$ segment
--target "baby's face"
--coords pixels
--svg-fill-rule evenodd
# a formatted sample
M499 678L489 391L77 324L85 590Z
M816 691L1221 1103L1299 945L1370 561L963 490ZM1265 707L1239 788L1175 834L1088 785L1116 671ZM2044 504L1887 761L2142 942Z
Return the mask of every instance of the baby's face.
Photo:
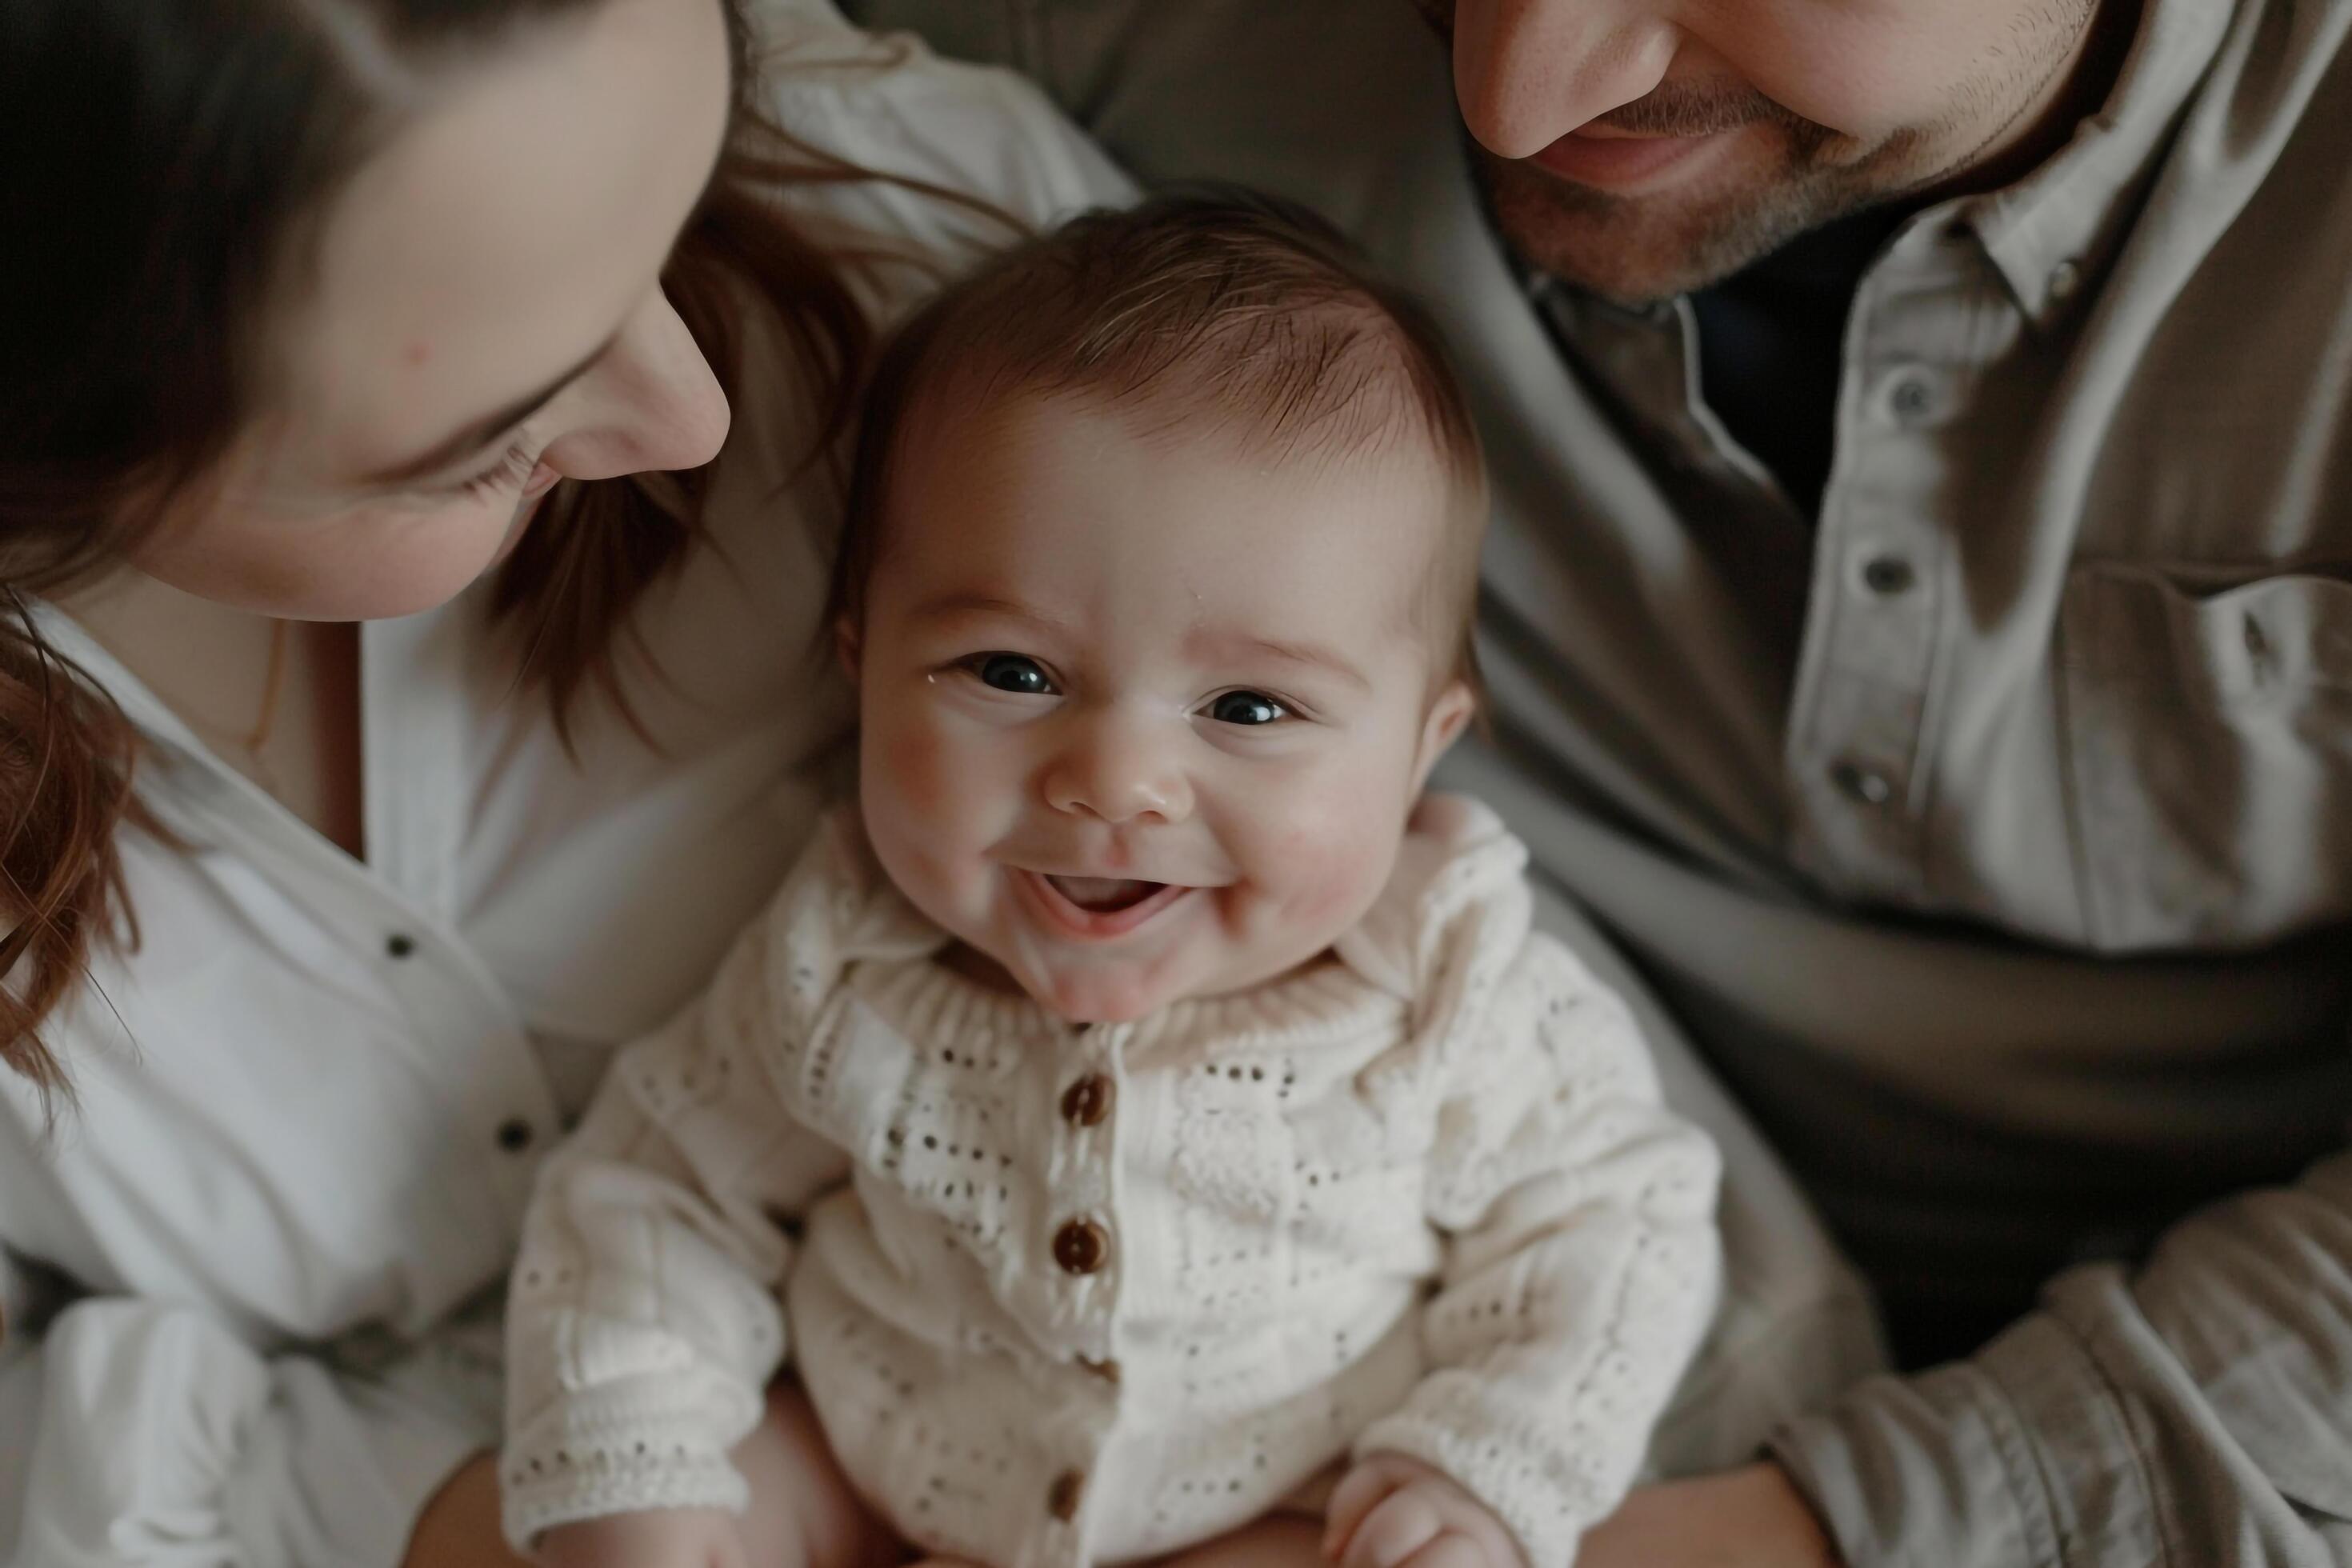
M1275 461L1181 429L1162 433L1076 401L1027 398L971 423L930 418L904 450L853 657L862 690L862 812L877 857L897 885L933 922L999 964L1040 1004L1074 1021L1129 1020L1181 998L1241 990L1312 960L1360 918L1384 885L1425 772L1470 712L1469 694L1449 682L1432 700L1432 637L1413 616L1450 501L1437 461L1420 451Z

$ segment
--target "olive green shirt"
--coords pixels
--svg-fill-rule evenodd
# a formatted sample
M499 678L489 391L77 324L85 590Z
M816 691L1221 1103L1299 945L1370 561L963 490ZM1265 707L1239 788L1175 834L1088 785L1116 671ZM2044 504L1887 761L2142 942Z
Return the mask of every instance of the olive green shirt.
M2019 1319L1975 1358L1908 1381L1876 1380L1778 1443L1857 1566L2352 1563L2352 1156L2336 1155L2352 1126L2352 0L2148 0L2112 97L2060 153L2015 185L1918 213L1864 274L1846 330L1832 469L1818 517L1802 516L1707 410L1687 302L1627 311L1543 278L1513 258L1482 217L1441 48L1397 0L866 0L866 20L919 25L943 48L1020 64L1144 178L1213 175L1277 189L1319 205L1439 310L1478 405L1497 485L1482 623L1496 739L1457 758L1445 783L1485 795L1666 996L1878 1282L1906 1346L1955 1352Z

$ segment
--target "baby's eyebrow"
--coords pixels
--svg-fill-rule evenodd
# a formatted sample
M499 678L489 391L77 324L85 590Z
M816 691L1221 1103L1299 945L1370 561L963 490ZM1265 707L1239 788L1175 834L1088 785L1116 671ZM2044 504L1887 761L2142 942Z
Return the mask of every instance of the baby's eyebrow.
M1066 629L1064 623L1018 600L983 593L960 591L944 594L919 603L909 613L914 619L933 619L961 616L988 616L1018 620L1046 630L1060 631Z
M1193 638L1198 651L1224 657L1260 658L1324 671L1365 691L1371 690L1371 681L1354 662L1323 645L1251 635L1228 635Z

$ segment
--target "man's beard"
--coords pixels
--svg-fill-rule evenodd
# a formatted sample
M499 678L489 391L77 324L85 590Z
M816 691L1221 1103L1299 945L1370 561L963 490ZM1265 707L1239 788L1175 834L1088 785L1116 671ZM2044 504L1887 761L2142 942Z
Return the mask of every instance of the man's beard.
M1749 90L1733 93L1662 89L1600 118L1599 123L1633 133L1677 136L1733 135L1770 151L1765 158L1734 156L1655 195L1618 195L1557 177L1529 161L1501 159L1473 143L1469 148L1496 226L1524 259L1555 276L1621 303L1640 304L1671 297L1724 279L1804 232L1917 187L1927 132L1902 132L1867 149Z

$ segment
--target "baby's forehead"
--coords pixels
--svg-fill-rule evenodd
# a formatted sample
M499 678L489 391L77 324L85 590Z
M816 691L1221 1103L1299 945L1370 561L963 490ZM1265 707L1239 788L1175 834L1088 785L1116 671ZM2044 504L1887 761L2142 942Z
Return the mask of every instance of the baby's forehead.
M1197 409L1108 407L1097 399L1032 398L1023 405L974 410L940 421L914 443L883 569L924 580L918 593L950 603L1016 600L1097 607L1087 617L1090 637L1184 642L1187 652L1283 651L1286 644L1349 645L1352 662L1372 662L1448 617L1430 615L1432 584L1444 578L1455 531L1475 525L1460 486L1438 455L1406 440L1274 444Z
M1402 424L1322 433L1269 429L1231 410L1167 395L1112 400L1095 394L1014 392L956 407L940 399L912 424L899 466L924 470L924 483L896 488L919 492L929 506L896 509L892 528L961 530L971 525L971 505L1009 489L1017 508L1055 503L1087 509L1090 529L1148 529L1159 542L1191 533L1230 546L1237 535L1271 563L1300 531L1387 565L1410 579L1458 527L1474 528L1484 489L1475 472L1464 474L1424 432Z

